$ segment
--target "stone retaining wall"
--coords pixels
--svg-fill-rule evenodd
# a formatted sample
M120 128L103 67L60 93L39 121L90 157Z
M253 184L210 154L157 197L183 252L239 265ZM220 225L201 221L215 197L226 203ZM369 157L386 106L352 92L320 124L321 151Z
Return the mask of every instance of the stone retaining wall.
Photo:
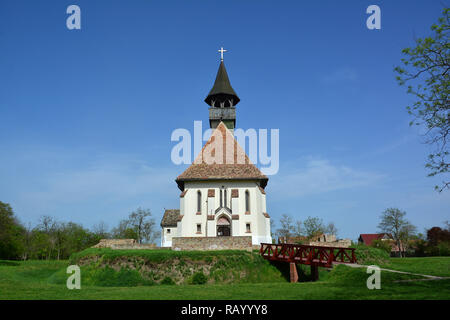
M252 236L231 236L229 237L172 237L172 250L182 250L184 251L189 250L243 250L252 251Z
M157 245L153 244L141 244L137 243L135 239L101 239L99 243L98 244L93 246L93 248L101 248L122 249L155 249Z
M332 242L327 242L313 241L309 242L309 245L316 246L330 247L347 248L351 246L351 240L347 240L347 239L345 240L340 240Z

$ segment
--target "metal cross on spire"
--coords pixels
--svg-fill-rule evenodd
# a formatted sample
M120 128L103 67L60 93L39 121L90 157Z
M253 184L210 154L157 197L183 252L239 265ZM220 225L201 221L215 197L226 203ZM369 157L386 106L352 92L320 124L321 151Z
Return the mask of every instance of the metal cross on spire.
M223 48L222 46L220 50L217 51L220 52L221 56L221 61L223 61L223 53L228 51L224 49Z

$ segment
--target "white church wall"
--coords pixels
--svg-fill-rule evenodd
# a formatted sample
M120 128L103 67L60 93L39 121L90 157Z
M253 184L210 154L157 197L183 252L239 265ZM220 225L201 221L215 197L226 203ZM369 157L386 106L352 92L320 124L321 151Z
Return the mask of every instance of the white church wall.
M239 207L240 209L239 202L239 197L235 198L230 199L232 200L231 203L231 207L233 214L239 214ZM235 189L237 188L232 188Z
M216 224L214 220L208 220L207 223L207 236L210 237L215 237L216 235Z
M163 229L162 227L161 238L161 247L171 247L172 243L172 237L177 236L178 232L177 227L164 227Z
M238 220L230 219L231 225L231 231L233 236L252 236L254 244L259 243L261 239L267 240L267 228L263 214L266 207L265 200L265 196L262 195L257 183L253 181L206 181L204 182L185 182L185 190L188 190L180 201L180 213L183 217L177 235L184 237L197 237L212 236L216 236L216 225L215 220L207 220L207 213L216 217L215 211L220 205L220 190L222 186L227 189L227 200L228 206L232 211L232 215L240 215ZM250 197L250 214L245 214L245 193L248 189ZM201 214L197 214L197 192L200 191L202 196L201 210ZM239 194L238 198L232 198L232 189L238 189ZM208 197L208 189L215 189L215 197ZM246 223L250 223L251 232L247 234L246 229ZM197 224L201 224L201 233L197 234Z
M215 206L215 197L208 197L207 209L207 213L208 215L212 215L214 214Z

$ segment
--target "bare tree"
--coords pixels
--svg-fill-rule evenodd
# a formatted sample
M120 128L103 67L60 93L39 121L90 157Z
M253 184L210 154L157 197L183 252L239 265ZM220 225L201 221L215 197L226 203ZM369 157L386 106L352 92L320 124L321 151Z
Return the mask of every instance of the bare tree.
M399 236L402 244L402 248L401 249L406 253L410 247L410 243L412 238L417 234L417 228L413 225L409 223L408 223L401 227Z
M396 208L388 208L382 213L381 217L381 221L378 226L379 230L386 233L390 233L394 239L396 243L400 253L400 257L403 256L401 248L402 248L401 241L405 236L407 234L412 232L414 228L405 218L406 212L400 210Z
M274 238L275 236L275 221L272 219L270 219L270 223L271 237Z
M331 234L337 236L338 231L337 228L333 222L330 222L325 228L325 232L329 234Z
M291 237L294 232L293 220L292 219L289 215L285 214L284 213L280 219L280 224L281 226L278 230L277 228L277 233L279 237L283 237L288 238L286 237Z
M302 222L300 220L296 220L295 223L294 230L294 234L296 237L300 237L303 236L304 233L303 226Z
M445 227L449 233L450 231L450 223L447 219L447 221L444 221L444 222Z
M103 221L101 221L93 226L92 229L92 233L99 239L106 239L110 238L110 233L109 235L107 224Z
M155 224L154 220L150 218L151 214L150 210L138 208L129 215L127 219L120 220L118 227L112 229L111 236L114 238L120 238L135 239L138 243L142 243L146 241L152 242L157 236L157 232L154 228Z

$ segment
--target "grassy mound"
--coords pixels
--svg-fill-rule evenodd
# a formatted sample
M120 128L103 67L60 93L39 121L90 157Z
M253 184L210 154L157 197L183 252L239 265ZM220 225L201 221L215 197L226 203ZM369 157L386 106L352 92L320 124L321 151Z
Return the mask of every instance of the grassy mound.
M258 253L234 250L212 251L189 251L155 250L119 250L90 248L71 256L69 263L78 265L81 269L82 282L87 285L104 286L121 286L126 287L144 285L167 284L239 283L288 282L288 268L271 263L261 258ZM63 269L50 276L50 283L62 283L66 281L67 275Z
M389 254L385 251L381 249L376 248L360 244L352 247L356 248L355 253L357 260L358 264L369 265L376 265L380 266L389 262Z

